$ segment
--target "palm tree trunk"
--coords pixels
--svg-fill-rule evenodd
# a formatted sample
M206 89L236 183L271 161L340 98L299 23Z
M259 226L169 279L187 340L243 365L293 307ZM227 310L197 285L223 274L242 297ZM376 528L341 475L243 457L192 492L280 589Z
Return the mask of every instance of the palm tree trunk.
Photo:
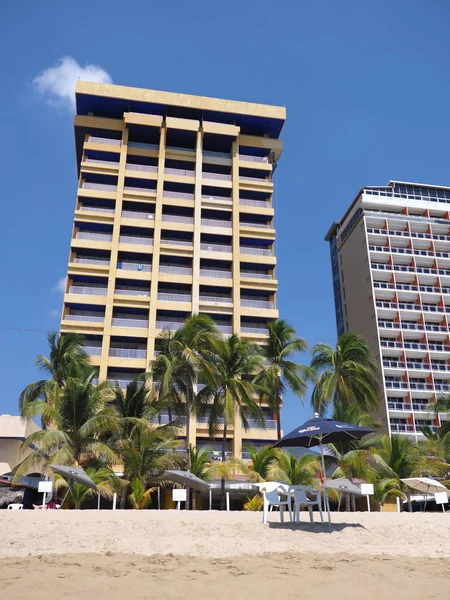
M185 446L186 454L186 467L187 471L190 471L191 465L189 449L190 427L191 405L192 407L191 396L192 388L190 378L188 378L186 389L186 430ZM190 490L191 489L187 488L185 508L186 510L190 510Z
M120 502L120 509L123 510L126 508L127 491L128 487L129 486L125 486L121 493Z
M406 492L408 506L408 510L411 514L413 511L412 502L411 500L411 496L409 492Z
M350 500L350 494L346 492L345 493L345 508L346 512L350 512L351 511Z
M191 508L192 510L196 510L196 499L197 495L196 490L192 490L192 504Z
M226 457L226 448L227 426L227 422L225 417L224 419L224 424L222 441L222 445L221 454L222 464L224 464ZM225 480L223 476L221 479L221 504L220 506L221 510L225 510L226 506Z
M275 408L277 427L277 440L279 441L281 438L281 409L280 405L279 388L278 383L275 388L275 399L274 397L275 403Z

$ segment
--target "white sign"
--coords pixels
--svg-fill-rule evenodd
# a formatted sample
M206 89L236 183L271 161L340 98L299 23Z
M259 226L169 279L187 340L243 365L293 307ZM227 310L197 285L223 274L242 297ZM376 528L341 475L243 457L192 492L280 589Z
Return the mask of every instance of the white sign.
M186 502L187 493L186 489L173 489L172 492L172 500L175 502Z
M364 495L373 495L374 493L374 488L373 484L369 484L365 483L363 484L361 484L361 494Z
M439 492L434 494L434 499L435 497L436 504L445 504L449 502L447 492Z
M52 481L39 481L38 488L38 492L41 493L51 493L52 491Z

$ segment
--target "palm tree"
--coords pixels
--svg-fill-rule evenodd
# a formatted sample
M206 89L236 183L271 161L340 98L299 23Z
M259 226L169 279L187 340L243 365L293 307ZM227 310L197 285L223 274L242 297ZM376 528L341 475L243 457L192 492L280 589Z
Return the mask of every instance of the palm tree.
M262 346L262 353L266 362L266 368L257 376L256 381L262 391L262 398L268 401L270 407L275 416L277 423L277 438L281 440L281 408L283 395L288 388L301 399L305 395L308 381L312 381L314 377L312 369L293 361L293 355L306 351L307 345L305 340L296 336L295 329L284 320L276 320L268 323L268 335L266 343Z
M114 491L117 487L116 477L112 471L106 467L101 467L97 469L93 468L87 468L86 471L87 474L97 486L97 490L92 489L77 482L73 482L70 487L70 495L75 509L80 509L83 503L87 500L97 497L98 492L103 497L110 499L113 495ZM56 490L67 489L68 485L65 479L58 477L55 483Z
M170 426L155 427L150 424L146 427L140 426L134 427L130 436L117 441L115 447L121 458L126 486L130 485L132 491L129 497L134 508L145 508L150 501L151 494L157 489L157 485L161 485L161 477L165 470L179 468L184 463L184 459L176 450L179 444L174 435L174 429Z
M364 411L370 411L377 407L379 402L379 386L377 376L377 363L371 355L364 339L357 334L349 332L340 336L335 348L325 344L318 344L312 348L313 357L311 363L311 367L320 373L312 395L312 403L315 410L323 415L327 407L330 403L343 405L356 404Z
M190 469L189 445L190 437L190 418L194 411L197 397L195 390L202 370L204 366L204 354L213 348L218 338L218 333L213 321L205 315L194 315L187 318L182 327L173 333L163 332L160 337L162 351L153 362L152 371L155 378L162 398L166 398L170 401L178 403L182 400L184 404L184 410L186 422L186 438L185 442L186 456L186 468Z
M189 472L206 482L211 481L219 477L229 479L233 477L233 465L231 461L219 462L211 462L208 451L189 445L190 463L191 467ZM196 490L192 490L192 509L196 510Z
M265 427L264 415L261 408L255 400L258 389L253 380L255 375L262 365L263 358L258 352L257 346L232 334L228 339L217 340L213 352L208 353L208 360L204 363L203 375L207 382L206 386L198 396L203 399L212 399L212 403L207 405L209 412L209 432L212 437L222 426L222 463L226 462L226 444L228 427L235 425L236 418L240 419L246 431L249 427L249 417L260 427ZM221 479L221 508L225 509L225 477Z
M248 477L251 482L256 483L264 482L269 479L272 465L277 458L277 451L269 446L258 448L251 444L245 444L244 448L249 454L250 458L248 461L238 460L237 463L241 472Z
M269 472L270 478L275 481L283 482L289 485L311 485L314 479L316 479L321 466L320 457L316 454L305 453L297 457L286 451L277 450L277 459L271 465Z
M394 479L397 483L398 488L403 491L407 498L409 511L412 512L411 496L410 491L401 480L407 478L421 476L437 476L445 474L449 470L449 465L439 457L432 456L422 451L421 447L413 442L406 436L395 435L387 436L383 435L373 439L368 442L371 452L371 461L373 462L374 468L382 478Z
M109 445L117 450L119 458L120 456L123 442L131 439L136 428L149 428L151 422L157 424L160 420L160 411L165 407L165 403L159 397L155 389L147 384L148 374L137 376L124 390L118 386L114 388L113 397L110 403L118 422L118 428L108 441ZM125 508L129 485L127 481L123 486L121 491L120 508ZM165 424L165 429L172 437L176 437L175 423ZM136 482L135 486L136 494L139 487Z
M39 380L28 385L21 393L19 399L19 409L22 416L27 404L34 402L36 400L45 398L47 402L51 401L52 397L57 395L59 390L63 388L67 380L73 373L74 369L81 367L92 367L89 355L84 350L84 346L83 337L77 334L71 333L60 335L56 333L49 333L47 337L49 348L49 358L42 355L37 355L35 363L38 368L48 375L47 379Z
M374 487L374 493L372 497L377 502L380 512L384 503L391 501L397 498L404 498L404 494L399 487L397 479L393 478L383 478L375 480L373 483Z
M32 433L22 444L23 448L32 449L31 453L20 463L15 472L16 478L38 468L46 468L52 464L87 466L114 464L117 454L103 439L105 433L117 431L119 424L109 403L112 397L112 390L107 381L93 386L92 381L95 374L90 367L78 367L73 372L65 381L64 387L48 401L46 396L27 402L23 405L22 416L29 418L41 417L44 423L51 423L53 427Z

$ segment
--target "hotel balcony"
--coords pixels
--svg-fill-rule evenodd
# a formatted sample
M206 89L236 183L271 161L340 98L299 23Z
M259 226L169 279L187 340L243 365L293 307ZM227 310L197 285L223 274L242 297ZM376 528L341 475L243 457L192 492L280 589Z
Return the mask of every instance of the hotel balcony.
M231 270L227 269L214 269L200 268L200 277L214 278L219 279L232 279L232 274Z
M178 320L157 319L156 322L156 329L162 330L166 329L171 331L175 331L179 329L183 326L184 322L184 319Z

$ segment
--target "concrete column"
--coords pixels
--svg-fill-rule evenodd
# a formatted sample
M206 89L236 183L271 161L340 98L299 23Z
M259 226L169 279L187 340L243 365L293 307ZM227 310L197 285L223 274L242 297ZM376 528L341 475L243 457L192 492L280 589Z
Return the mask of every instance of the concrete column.
M154 228L152 268L150 297L149 326L147 345L147 356L148 362L153 359L154 354L156 331L156 314L159 272L161 231L162 225L163 191L164 179L165 151L166 143L166 126L162 125L160 133L160 139L158 167Z
M102 345L102 352L100 361L99 378L100 381L106 380L107 376L112 317L118 253L121 217L123 200L123 193L128 144L128 130L124 121L123 125L121 151L120 151L116 198L113 229L110 261L106 301L104 327Z
M192 270L193 274L192 281L192 314L199 314L199 289L200 267L201 224L202 180L202 150L203 132L200 126L197 134L196 149L195 177L194 208L194 223L193 246L193 253Z

